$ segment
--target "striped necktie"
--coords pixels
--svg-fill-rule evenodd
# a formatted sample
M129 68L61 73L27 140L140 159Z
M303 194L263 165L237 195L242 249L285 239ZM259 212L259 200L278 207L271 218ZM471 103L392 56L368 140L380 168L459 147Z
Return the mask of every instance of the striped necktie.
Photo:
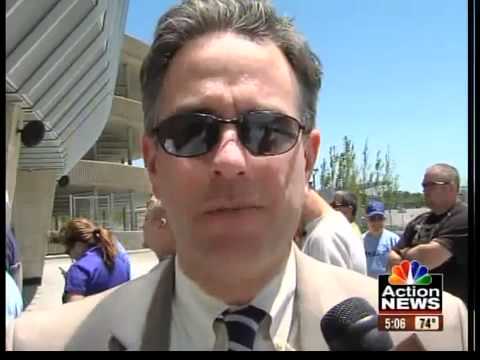
M250 305L234 311L227 310L222 314L222 318L226 325L229 343L228 347L228 351L252 351L256 334L260 323L266 315L266 312L260 309Z

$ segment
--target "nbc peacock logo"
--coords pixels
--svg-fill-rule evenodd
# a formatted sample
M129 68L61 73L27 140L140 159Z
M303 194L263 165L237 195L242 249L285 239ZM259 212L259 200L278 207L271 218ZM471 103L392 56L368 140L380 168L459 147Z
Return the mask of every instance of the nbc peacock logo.
M428 268L416 260L411 261L407 260L404 260L398 265L393 266L391 274L388 279L388 283L391 285L430 285L432 282L432 277L428 272Z
M393 266L390 274L381 274L378 278L379 284L378 295L379 329L385 331L439 331L443 329L442 301L443 283L443 274L433 273L430 274L427 266L423 265L419 260L403 260L397 265Z

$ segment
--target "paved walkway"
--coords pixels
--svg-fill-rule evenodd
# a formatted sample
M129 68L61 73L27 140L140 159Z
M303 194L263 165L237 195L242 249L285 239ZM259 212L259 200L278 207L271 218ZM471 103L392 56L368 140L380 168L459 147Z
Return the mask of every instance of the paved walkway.
M69 256L58 256L46 257L43 271L42 284L37 290L33 299L26 309L26 311L49 308L60 305L64 287L64 280L59 267L61 267L66 270L70 267L71 261ZM131 263L131 275L132 279L136 278L150 271L158 262L155 254L151 251L146 249L129 252Z

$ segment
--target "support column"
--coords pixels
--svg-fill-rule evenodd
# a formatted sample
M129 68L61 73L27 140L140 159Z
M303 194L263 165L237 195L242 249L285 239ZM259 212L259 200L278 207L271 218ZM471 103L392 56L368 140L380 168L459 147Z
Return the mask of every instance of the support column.
M6 222L9 224L12 216L12 205L14 202L14 198L17 179L17 171L21 145L20 133L17 132L17 129L22 128L24 115L19 102L6 102L6 114L5 112L6 127L6 189L8 196L10 207L6 208Z
M128 230L127 225L126 227L127 220L126 207L124 207L126 206L122 207L122 214L123 226L123 230L126 231Z
M98 196L98 192L96 188L94 188L93 196L93 219L95 223L101 223L99 222L98 205L98 200L99 202ZM90 215L91 217L92 215L92 214Z
M49 231L51 227L52 216L56 184L57 172L50 170L43 171L18 171L15 199L13 205L12 220L15 226L16 236L20 249L21 258L23 266L23 273L24 279L40 279L42 275L44 262L44 258L46 254L49 237Z
M127 130L128 147L127 150L127 157L128 165L132 166L132 158L133 140L133 132L131 127L128 127Z
M129 197L130 215L130 231L134 231L135 227L135 209L134 205L133 192L131 191L129 191Z
M113 231L114 223L114 193L110 193L109 210L109 222L110 226L112 229Z

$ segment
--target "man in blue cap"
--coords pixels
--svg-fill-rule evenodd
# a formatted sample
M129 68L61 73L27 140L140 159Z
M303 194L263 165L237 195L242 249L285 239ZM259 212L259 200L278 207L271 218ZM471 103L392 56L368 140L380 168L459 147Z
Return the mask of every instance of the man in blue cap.
M384 205L381 201L373 200L368 203L367 210L368 231L362 235L362 239L364 244L367 263L367 275L376 278L381 274L385 274L387 270L388 257L389 253L399 240L399 236L385 228L385 220Z

